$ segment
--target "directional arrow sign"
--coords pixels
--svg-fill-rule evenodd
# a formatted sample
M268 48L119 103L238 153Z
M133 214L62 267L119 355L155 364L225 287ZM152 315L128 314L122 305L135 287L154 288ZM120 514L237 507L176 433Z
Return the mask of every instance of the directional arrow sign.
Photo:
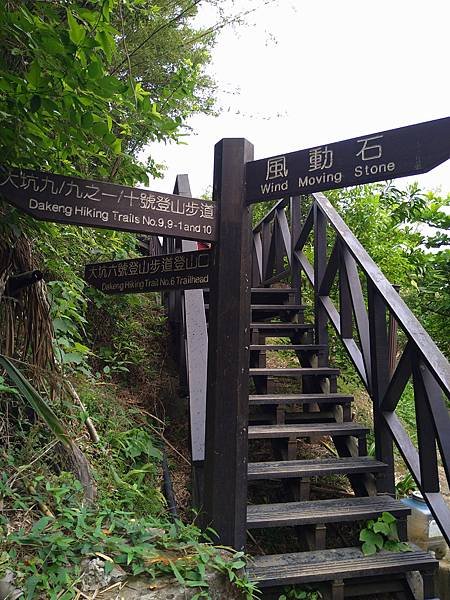
M85 280L92 286L110 295L180 289L192 289L208 287L212 254L210 250L195 251L110 262L88 264L85 268Z
M196 240L212 241L216 240L216 216L215 203L203 200L113 184L23 169L19 170L0 168L0 194L7 202L40 220L74 225L177 237Z
M414 175L426 172L450 158L450 117L445 118L337 142L250 162L246 166L246 199L248 204L289 196L303 195L321 191Z

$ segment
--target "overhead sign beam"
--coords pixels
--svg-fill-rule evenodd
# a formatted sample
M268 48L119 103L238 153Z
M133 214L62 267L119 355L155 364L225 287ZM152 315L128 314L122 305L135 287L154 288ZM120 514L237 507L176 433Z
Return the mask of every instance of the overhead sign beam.
M154 292L163 290L188 289L195 289L208 287L211 264L211 250L194 251L124 260L89 264L85 266L85 273L84 277L87 283L107 294L114 295L132 293Z
M432 169L450 158L450 117L400 128L369 134L346 140L250 162L246 166L246 200L247 204L290 196L306 195L315 192L420 174Z
M0 196L17 208L40 220L73 225L119 230L128 232L161 235L210 242L216 240L216 208L214 203L209 201L109 183L64 176L37 171L0 168Z

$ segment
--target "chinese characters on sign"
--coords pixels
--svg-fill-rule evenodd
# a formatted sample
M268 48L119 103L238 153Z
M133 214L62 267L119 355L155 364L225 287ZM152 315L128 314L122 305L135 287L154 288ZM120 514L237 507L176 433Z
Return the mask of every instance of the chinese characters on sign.
M108 294L115 294L149 292L171 289L192 289L208 287L211 256L211 250L196 251L110 262L88 264L85 268L85 280L92 286Z
M11 204L38 219L68 224L114 229L131 232L150 233L196 240L212 241L216 240L216 223L215 206L213 202L169 194L164 194L144 189L127 187L105 182L99 182L27 170L7 170L0 168L0 196Z
M246 198L248 204L288 196L302 195L329 189L334 189L423 173L446 161L450 156L450 117L351 139L247 163L246 168Z

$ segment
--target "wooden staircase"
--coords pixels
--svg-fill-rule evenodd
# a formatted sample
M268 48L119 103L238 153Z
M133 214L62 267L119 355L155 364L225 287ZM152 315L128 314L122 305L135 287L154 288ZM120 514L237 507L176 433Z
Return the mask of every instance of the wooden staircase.
M361 598L368 594L391 593L393 598L414 598L408 584L407 573L420 570L423 583L423 599L434 599L433 574L437 563L430 554L413 547L410 552L396 553L384 551L373 556L364 556L358 547L337 547L336 525L360 523L377 518L386 510L397 518L400 539L406 540L406 519L410 509L387 494L377 495L377 477L388 469L389 465L368 456L366 437L370 429L352 420L352 397L338 392L338 369L325 365L327 350L325 344L313 344L313 325L304 322L304 306L294 303L294 290L284 288L254 288L252 292L250 364L249 376L255 392L249 395L249 462L248 466L249 500L247 511L247 529L269 531L269 542L260 536L252 548L270 548L270 529L293 527L299 544L296 552L265 554L254 552L249 567L249 575L264 591L264 597L277 599L286 585L310 586L315 589L320 588L326 599L339 600L349 597ZM322 499L312 497L312 481L330 475L343 475L350 481L348 496ZM298 451L298 440L319 442L328 438L334 446L325 445L334 452L315 458L303 458ZM288 353L297 366L271 367L270 353ZM272 490L263 488L270 481L279 481L275 498L266 503L253 502L253 498L269 497ZM261 451L270 456L270 460L258 460ZM267 444L264 448L254 448L255 444ZM353 536L358 544L356 526Z
M378 552L375 557L361 555L357 526L388 511L397 517L400 538L405 540L407 508L395 500L394 465L400 455L447 542L450 546L450 509L441 491L441 465L450 484L450 417L443 397L450 397L450 364L325 196L281 198L252 229L253 244L249 238L250 218L242 195L243 165L252 153L247 142L231 153L235 140L223 140L216 148L216 199L220 204L220 236L213 248L213 263L208 290L170 291L165 300L174 341L174 356L179 365L181 390L189 397L194 505L200 512L203 527L213 527L221 543L239 550L245 547L253 555L248 572L270 598L278 598L285 584L320 586L325 599L360 598L388 593L390 598L414 598L408 584L410 572L420 571L425 600L435 600L432 575L438 563L428 554L414 547L407 553ZM367 428L352 421L352 397L338 389L339 372L328 362L329 331L333 329L371 400L376 459L367 456ZM397 410L407 385L413 392L415 409L415 436L405 427ZM318 495L318 477L347 479L341 490L329 483L334 494ZM165 239L161 253L192 250L194 242ZM187 176L178 176L175 192L190 196ZM279 353L289 353L293 360L288 369L280 369ZM303 298L313 299L310 308L302 305ZM314 312L314 326L304 317ZM402 334L400 345L396 343L397 328ZM282 544L274 545L278 530ZM354 536L340 536L351 529Z

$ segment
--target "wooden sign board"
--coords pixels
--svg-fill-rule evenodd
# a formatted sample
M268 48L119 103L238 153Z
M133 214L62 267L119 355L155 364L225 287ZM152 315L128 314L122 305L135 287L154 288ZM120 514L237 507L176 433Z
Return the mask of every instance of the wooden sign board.
M290 196L306 195L315 192L346 187L419 174L430 170L450 158L450 117L440 119L387 131L379 132L350 139L246 163L246 200L248 204Z
M216 240L216 208L214 202L109 183L64 176L37 171L6 169L0 168L0 194L7 202L40 220L66 224L119 230L129 232L161 235L195 240L210 241Z
M85 279L88 284L107 294L114 295L118 294L152 292L164 290L189 289L195 289L208 287L212 254L210 250L194 251L117 261L87 264L85 268Z

